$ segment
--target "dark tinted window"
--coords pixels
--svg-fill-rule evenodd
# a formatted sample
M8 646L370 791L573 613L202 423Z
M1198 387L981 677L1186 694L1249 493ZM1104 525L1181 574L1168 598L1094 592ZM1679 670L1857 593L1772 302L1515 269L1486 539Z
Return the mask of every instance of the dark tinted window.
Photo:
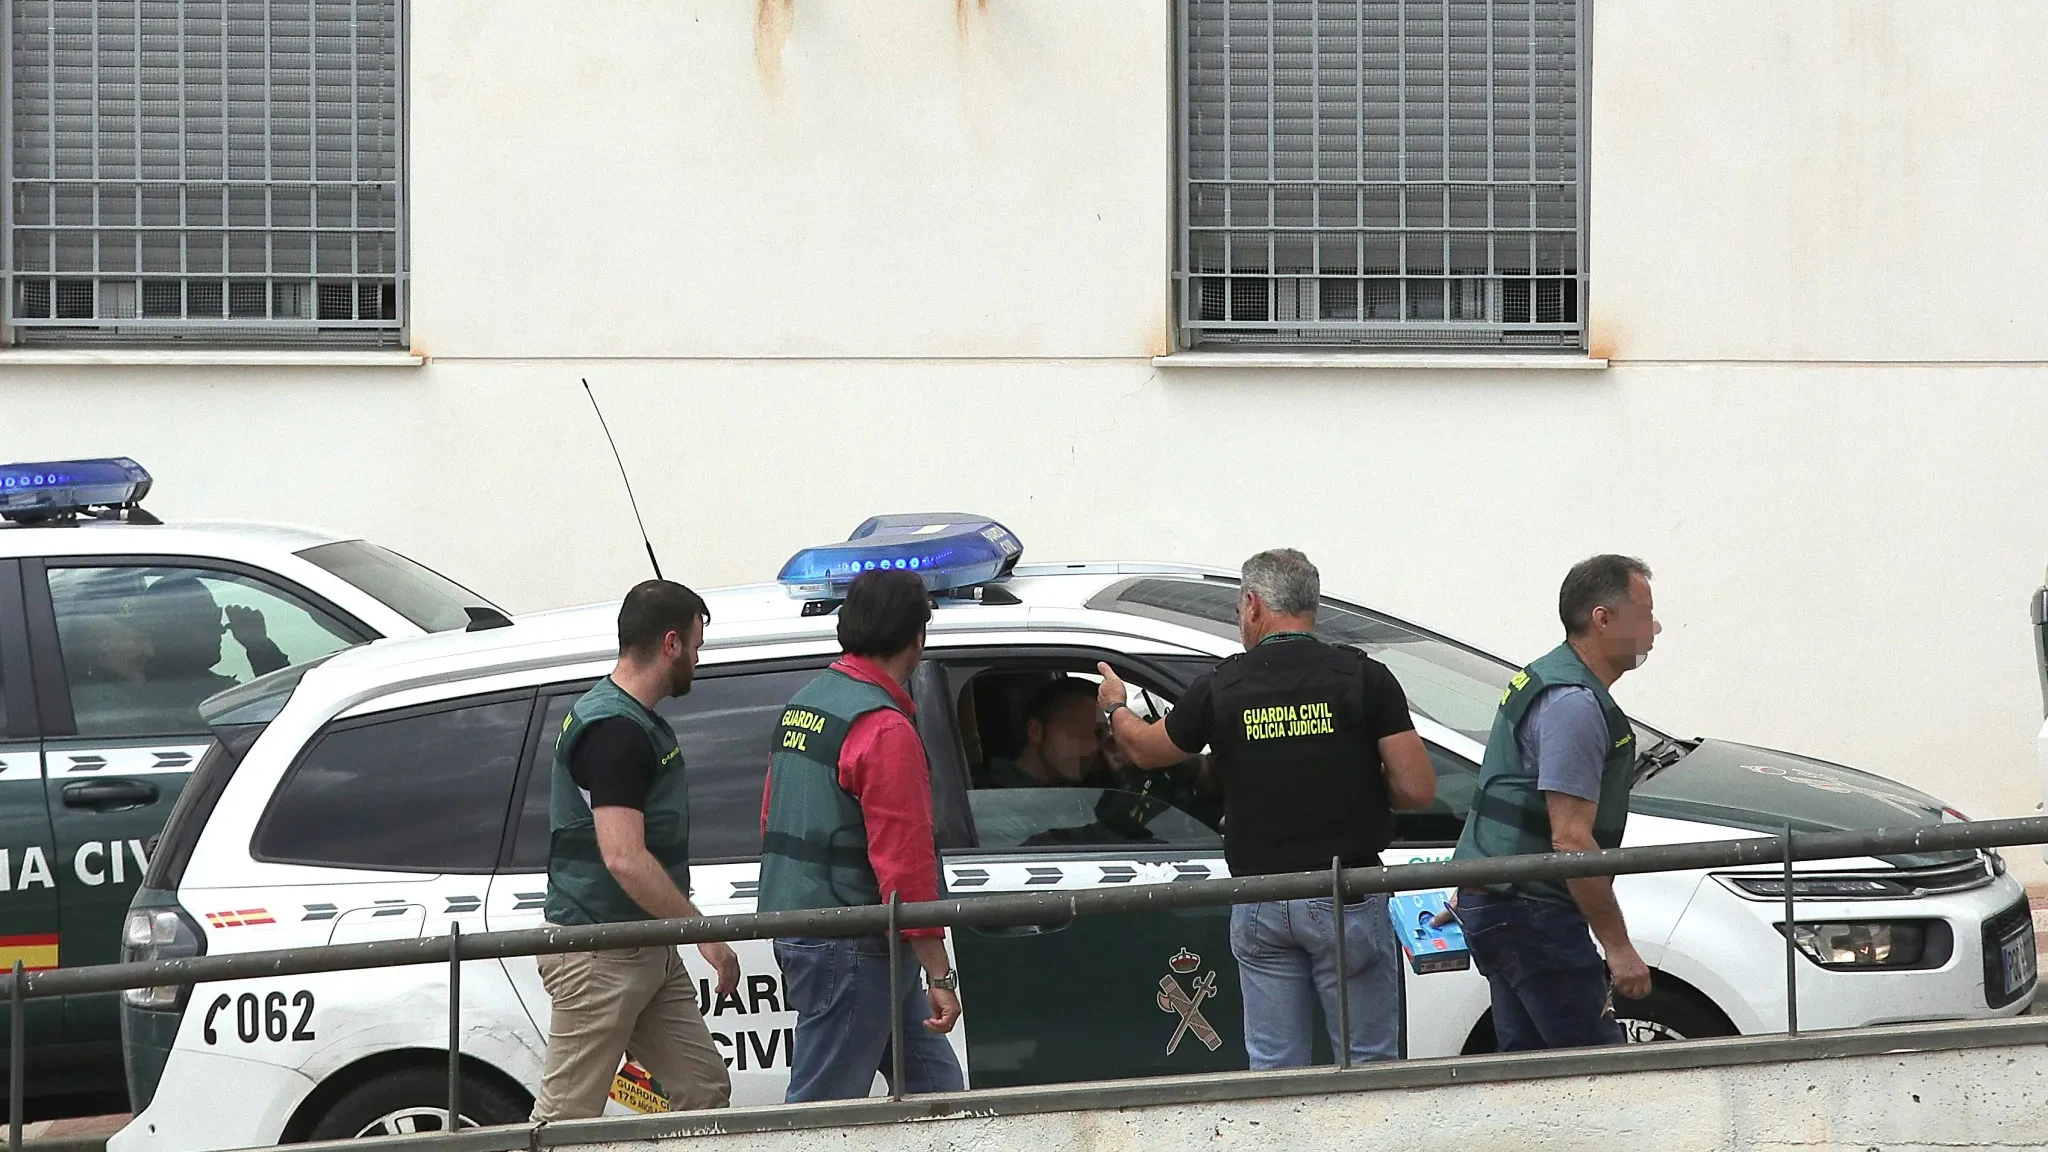
M214 729L215 740L199 761L172 808L160 835L149 845L144 886L162 891L176 891L180 885L189 859L220 798L242 760L267 726L263 723L220 725Z
M469 625L468 606L495 608L490 602L436 572L400 554L359 539L322 545L297 554L373 597L428 632L463 629Z
M1470 810L1478 779L1477 766L1430 744L1428 751L1437 779L1436 798L1427 809L1395 813L1395 841L1404 844L1451 844L1457 841Z
M418 872L490 872L495 864L532 705L530 696L343 723L318 737L287 777L260 825L255 855L264 860Z
M760 815L764 781L775 728L788 701L821 670L815 667L698 678L688 696L666 700L659 709L676 729L688 777L691 857L698 862L758 857L760 849ZM511 867L524 871L539 871L547 865L549 783L553 757L552 738L579 693L567 693L548 700L539 744L530 757L533 773L525 790Z

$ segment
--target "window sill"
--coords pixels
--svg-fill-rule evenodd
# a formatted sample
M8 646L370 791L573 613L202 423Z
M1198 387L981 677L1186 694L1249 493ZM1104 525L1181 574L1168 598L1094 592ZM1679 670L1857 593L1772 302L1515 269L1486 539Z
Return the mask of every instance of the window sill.
M1300 352L1182 352L1151 358L1154 367L1202 369L1312 369L1361 371L1392 370L1526 371L1537 370L1594 371L1608 368L1608 360L1577 353L1409 353L1354 351Z
M0 348L0 370L9 367L323 367L412 368L424 365L425 357L405 350L286 349L214 349L98 348L94 349Z

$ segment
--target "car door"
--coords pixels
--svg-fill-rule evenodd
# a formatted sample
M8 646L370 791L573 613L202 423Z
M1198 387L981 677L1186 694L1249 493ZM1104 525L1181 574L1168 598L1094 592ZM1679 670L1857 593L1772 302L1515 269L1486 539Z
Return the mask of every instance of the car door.
M18 960L27 971L56 967L63 960L58 891L54 874L55 846L44 791L38 720L18 562L0 559L0 969L11 969ZM26 1002L26 1043L33 1050L26 1067L32 1076L48 1066L41 1053L61 1040L62 1001L37 998ZM45 1086L32 1079L28 1087L33 1093ZM0 1068L7 1067L8 1056L0 1053Z
M962 977L970 1080L977 1088L1245 1068L1237 975L1228 947L1228 906L1173 911L1079 918L1013 928L956 930L952 941ZM935 787L943 812L951 789L964 798L971 834L970 845L944 852L948 895L1059 891L1219 878L1227 874L1212 813L1184 771L1173 789L1138 791L1136 776L1117 786L997 787L986 766L1018 741L1022 690L1048 677L1089 675L1104 660L1151 698L1136 705L1167 704L1214 658L1157 659L1079 645L932 652L944 664L943 688L920 702L920 714L952 717L950 742L933 748Z
M205 697L264 673L369 639L371 631L323 601L250 568L187 557L90 557L22 561L21 580L43 711L43 783L50 820L65 965L118 961L120 924L146 863L149 848L209 739L197 707ZM117 1042L118 1020L112 995L68 998L63 1032L67 1043Z
M1491 1032L1475 1037L1474 1031L1489 1008L1490 996L1485 980L1470 968L1416 974L1404 961L1407 1055L1416 1059L1460 1054L1477 1041L1479 1051L1490 1051ZM1388 865L1448 860L1462 831L1477 786L1478 766L1427 737L1442 734L1438 726L1424 720L1425 744L1437 777L1436 800L1425 810L1395 813L1395 840L1381 858Z
M829 662L829 657L800 657L782 661L700 666L689 694L663 702L660 710L676 729L688 780L692 900L706 915L754 912L758 882L763 784L774 734L787 702ZM681 951L698 988L705 1020L732 1076L734 1106L782 1102L787 1084L795 1017L786 1005L770 941L735 941L742 972L739 987L727 996L714 993L715 975L693 946ZM588 680L543 689L537 732L520 787L516 830L487 900L487 923L493 931L541 926L546 889L549 788L555 734ZM513 958L503 962L536 1033L544 1037L551 1007L532 958Z

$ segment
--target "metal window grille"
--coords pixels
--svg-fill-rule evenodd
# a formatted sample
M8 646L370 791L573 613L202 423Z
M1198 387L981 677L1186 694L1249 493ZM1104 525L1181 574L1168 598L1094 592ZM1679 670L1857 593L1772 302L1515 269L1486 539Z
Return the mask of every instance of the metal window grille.
M1338 345L1579 348L1584 341L1584 88L1586 41L1581 0L1181 0L1178 54L1182 84L1180 318L1184 345Z
M400 342L404 315L402 0L1 0L7 18L8 314L18 340L37 343L274 344L384 346Z

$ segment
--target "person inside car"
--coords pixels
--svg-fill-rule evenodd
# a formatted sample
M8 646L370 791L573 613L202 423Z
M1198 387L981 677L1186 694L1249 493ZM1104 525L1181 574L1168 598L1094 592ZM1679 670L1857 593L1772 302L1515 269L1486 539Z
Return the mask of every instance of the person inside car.
M197 714L199 702L240 682L214 670L223 658L222 639L230 632L244 650L252 676L260 676L287 666L291 661L268 636L266 620L258 609L236 605L227 608L225 623L221 606L200 579L187 575L175 575L155 581L143 594L135 618L147 633L153 654L145 665L146 677L157 694L157 705Z
M1000 788L1058 787L1069 788L1103 788L1116 786L1114 775L1100 759L1094 683L1082 679L1063 676L1049 682L1035 693L1025 709L1025 741L1016 758L990 757L988 768L990 786Z

